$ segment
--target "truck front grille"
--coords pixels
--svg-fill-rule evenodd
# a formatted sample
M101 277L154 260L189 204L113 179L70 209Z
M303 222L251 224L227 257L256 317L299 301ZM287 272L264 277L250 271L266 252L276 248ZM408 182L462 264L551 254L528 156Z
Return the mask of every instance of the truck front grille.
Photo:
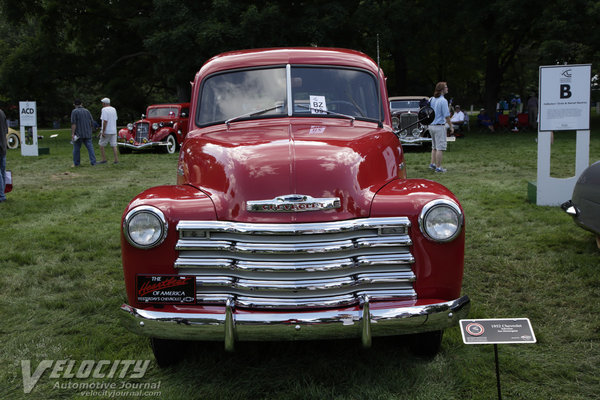
M417 298L412 285L416 278L411 267L414 260L409 248L412 244L409 236L410 222L406 217L391 218L372 218L320 223L284 224L262 224L213 221L180 221L177 227L179 238L175 249L180 253L174 265L180 275L195 275L197 290L197 304L224 304L231 299L237 306L254 309L322 308L356 304L365 296L372 300L407 300Z
M138 143L143 141L144 139L148 139L149 135L149 124L144 122L145 123L138 123L136 127L136 135L135 139Z

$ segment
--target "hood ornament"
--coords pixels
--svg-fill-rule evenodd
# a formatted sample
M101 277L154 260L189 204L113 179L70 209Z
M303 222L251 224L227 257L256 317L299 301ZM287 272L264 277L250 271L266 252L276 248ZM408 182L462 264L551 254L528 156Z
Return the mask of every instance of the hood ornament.
M271 200L265 200L247 201L247 211L252 212L294 212L317 211L340 208L341 206L340 198L314 198L308 195L292 194L279 196Z

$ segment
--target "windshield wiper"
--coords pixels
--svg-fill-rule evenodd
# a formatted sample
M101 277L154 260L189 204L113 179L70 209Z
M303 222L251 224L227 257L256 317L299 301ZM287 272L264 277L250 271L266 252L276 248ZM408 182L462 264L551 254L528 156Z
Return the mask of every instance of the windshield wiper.
M279 102L274 105L266 108L256 110L239 116L233 117L225 121L225 123L229 129L229 127L230 123L239 120L246 118L251 117L265 113L274 110L278 108L283 108L284 103L283 102Z
M297 107L303 108L311 111L317 111L317 115L320 113L325 113L329 115L333 115L338 116L344 118L350 119L352 124L353 124L356 119L354 116L352 116L331 111L318 108L314 108L309 106L307 106L300 104L296 104Z

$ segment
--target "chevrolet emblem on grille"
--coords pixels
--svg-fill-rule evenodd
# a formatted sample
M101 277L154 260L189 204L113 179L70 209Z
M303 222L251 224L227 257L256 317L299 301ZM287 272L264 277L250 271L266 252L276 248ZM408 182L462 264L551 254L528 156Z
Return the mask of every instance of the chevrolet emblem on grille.
M289 195L279 196L271 200L265 200L247 201L247 211L252 212L296 212L315 211L333 209L341 207L341 203L339 198L314 198L307 195L291 194Z

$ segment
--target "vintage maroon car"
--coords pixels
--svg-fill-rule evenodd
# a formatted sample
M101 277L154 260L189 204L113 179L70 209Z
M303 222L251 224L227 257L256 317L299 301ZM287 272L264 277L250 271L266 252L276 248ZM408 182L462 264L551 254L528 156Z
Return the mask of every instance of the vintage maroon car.
M179 103L175 104L162 104L152 105L148 107L145 115L142 115L142 119L134 123L130 123L127 127L120 130L118 134L118 146L121 153L150 148L159 148L171 154L176 152L184 140L188 132L189 116L189 103Z
M454 195L444 186L426 179L407 179L404 156L398 136L392 130L384 75L372 59L360 52L338 49L301 48L240 51L219 55L206 62L193 80L191 130L180 152L176 185L153 187L134 197L122 216L122 258L128 303L121 306L123 321L130 330L149 338L159 366L175 362L187 340L223 341L226 349L232 350L236 341L359 338L367 348L377 336L405 335L417 352L431 355L439 351L443 330L467 315L470 299L461 295L465 239L463 210Z

